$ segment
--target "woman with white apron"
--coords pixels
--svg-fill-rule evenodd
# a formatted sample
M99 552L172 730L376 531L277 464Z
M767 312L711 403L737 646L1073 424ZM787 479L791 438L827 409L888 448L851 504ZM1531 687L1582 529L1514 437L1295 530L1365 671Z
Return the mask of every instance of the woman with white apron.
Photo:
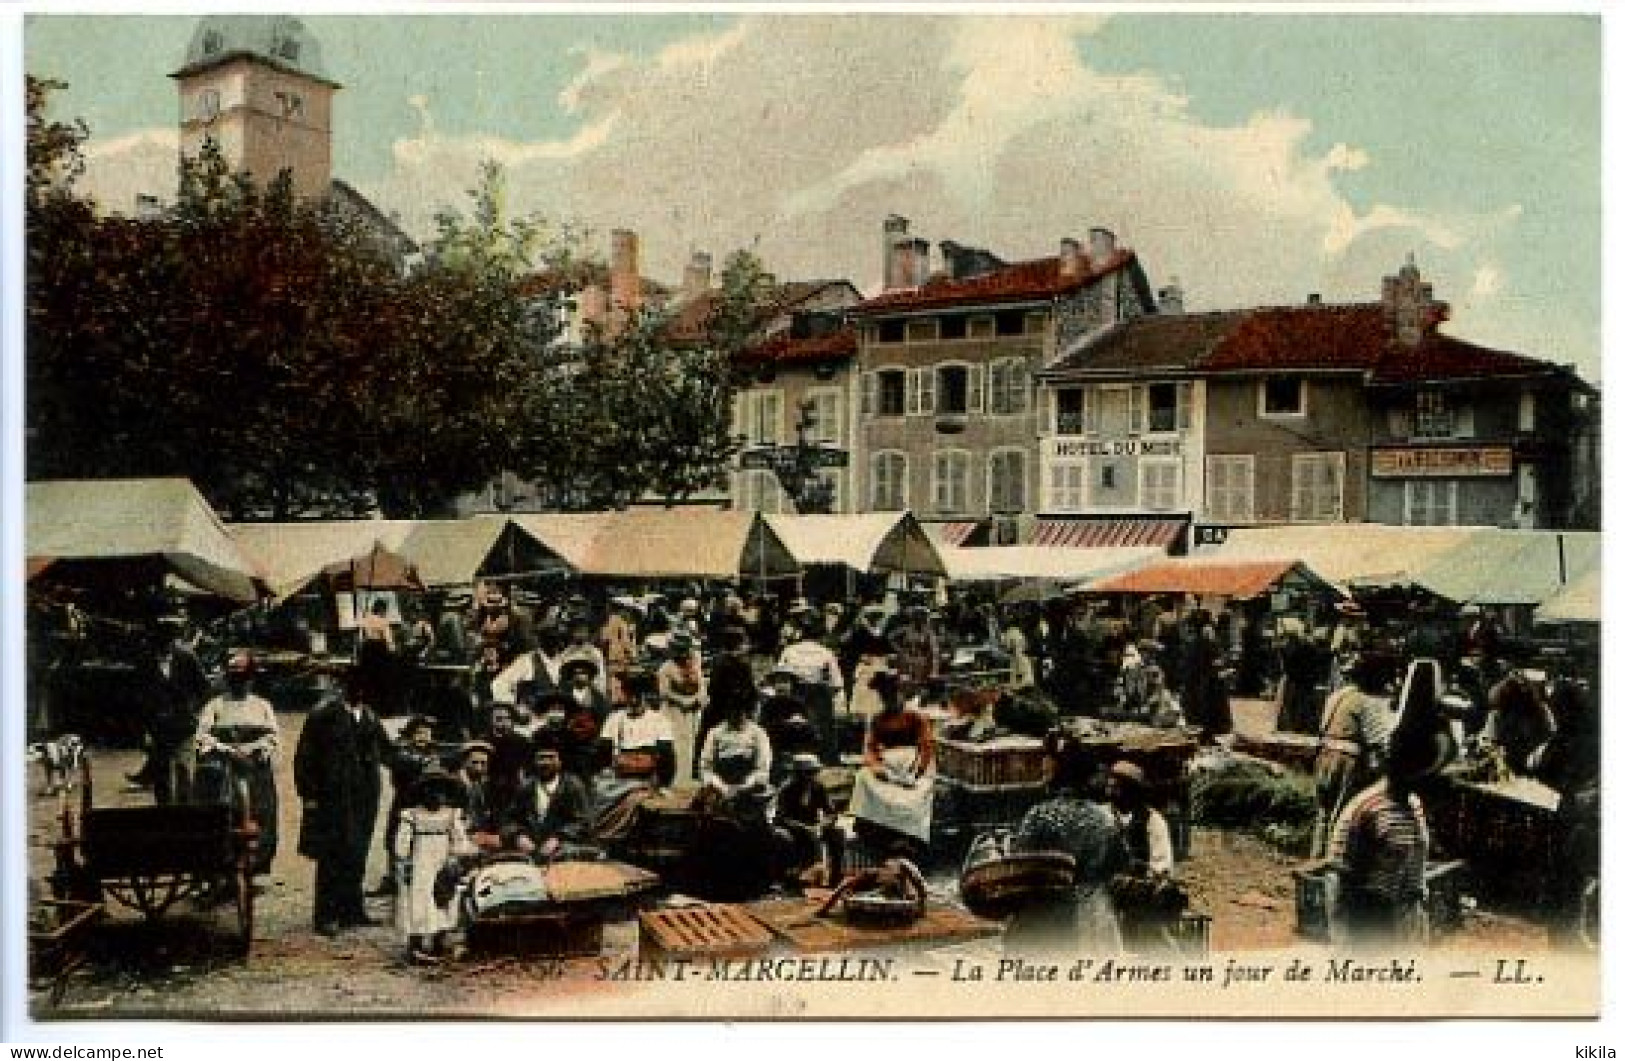
M898 673L886 670L872 676L870 686L880 695L882 710L870 719L865 744L865 763L856 776L849 810L857 821L859 836L886 849L901 839L923 846L929 844L934 792L934 739L929 718L902 705Z

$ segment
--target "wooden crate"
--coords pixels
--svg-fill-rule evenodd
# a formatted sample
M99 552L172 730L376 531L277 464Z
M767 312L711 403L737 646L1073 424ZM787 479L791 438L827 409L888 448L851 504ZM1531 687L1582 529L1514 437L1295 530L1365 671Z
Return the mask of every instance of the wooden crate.
M602 949L603 917L596 913L582 912L563 912L511 915L479 919L471 924L466 935L470 951L480 954L496 953L536 958L569 958L598 956Z
M994 742L982 744L943 738L936 741L936 756L938 772L941 776L965 786L983 789L1029 786L1043 781L1043 743L1035 738L1002 738Z
M725 904L705 904L648 911L640 914L643 939L652 947L669 958L743 956L762 952L773 942L773 932L740 906Z

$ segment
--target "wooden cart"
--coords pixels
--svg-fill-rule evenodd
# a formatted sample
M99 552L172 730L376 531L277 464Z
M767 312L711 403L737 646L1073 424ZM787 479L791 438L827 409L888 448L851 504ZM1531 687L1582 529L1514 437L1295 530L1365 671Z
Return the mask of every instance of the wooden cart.
M249 815L225 805L179 805L103 808L94 807L88 756L82 766L82 800L77 820L65 812L63 838L56 843L56 868L50 880L56 898L98 902L108 897L154 921L182 900L195 899L208 903L229 895L234 902L240 954L248 955L252 943L254 892L252 879L259 829Z

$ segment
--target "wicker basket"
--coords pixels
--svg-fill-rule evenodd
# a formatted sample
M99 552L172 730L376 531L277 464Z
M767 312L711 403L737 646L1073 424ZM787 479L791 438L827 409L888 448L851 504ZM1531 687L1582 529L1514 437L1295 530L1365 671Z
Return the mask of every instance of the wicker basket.
M1001 917L1029 904L1063 897L1073 893L1076 860L1070 855L1060 852L1034 852L1017 854L1004 853L997 857L969 863L961 874L960 885L961 896L970 910L983 916Z
M893 926L913 923L925 915L925 904L923 898L916 899L893 897L871 892L860 892L847 895L841 901L841 909L848 921L856 924Z
M980 744L943 738L937 741L936 752L939 774L968 787L987 789L1015 786L1030 786L1043 781L1043 743L1033 738L1003 738L994 742Z

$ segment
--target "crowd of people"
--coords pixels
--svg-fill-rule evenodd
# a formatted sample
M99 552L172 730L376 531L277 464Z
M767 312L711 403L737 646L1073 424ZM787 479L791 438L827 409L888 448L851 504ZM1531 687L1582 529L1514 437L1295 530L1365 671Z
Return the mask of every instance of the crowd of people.
M1204 745L1228 744L1232 696L1275 698L1279 731L1315 739L1314 783L1322 815L1312 847L1341 870L1337 918L1358 935L1412 940L1428 843L1423 807L1428 780L1470 756L1506 772L1540 777L1558 790L1575 877L1556 888L1569 903L1595 858L1584 831L1594 819L1598 766L1589 696L1572 682L1547 690L1505 659L1505 633L1481 614L1442 634L1437 624L1374 623L1356 603L1277 616L1255 602L1212 610L1172 596L1002 605L967 595L900 592L825 602L694 586L666 595L560 593L520 605L503 585L484 583L465 606L441 596L407 601L398 621L380 600L356 623L354 654L329 668L328 693L306 719L293 760L302 818L297 850L317 863L314 929L329 936L368 922L364 876L388 777L383 852L388 870L370 892L395 897L396 920L415 960L438 961L447 931L466 924L471 867L507 865L497 891L518 899L540 887L516 868L624 853L645 810L680 791L700 823L691 852L702 892L729 899L849 877L855 845L884 865L911 867L931 856L939 738L979 739L1004 732L991 707L1028 696L1058 716L1097 716L1183 730ZM1172 839L1143 770L1132 762L1099 763L1057 729L1045 736L1047 797L1013 823L1012 850L1061 850L1074 857L1076 888L1063 904L1033 907L1010 924L1011 942L1046 933L1086 946L1147 946L1160 921L1134 913L1180 908ZM267 872L278 848L274 758L281 752L276 712L256 687L256 654L230 651L218 683L210 682L185 622L167 618L156 625L142 667L147 761L129 780L162 802L223 801L245 807L261 825L258 872ZM829 767L851 767L851 796L838 801L826 785ZM1417 659L1445 660L1419 673Z

